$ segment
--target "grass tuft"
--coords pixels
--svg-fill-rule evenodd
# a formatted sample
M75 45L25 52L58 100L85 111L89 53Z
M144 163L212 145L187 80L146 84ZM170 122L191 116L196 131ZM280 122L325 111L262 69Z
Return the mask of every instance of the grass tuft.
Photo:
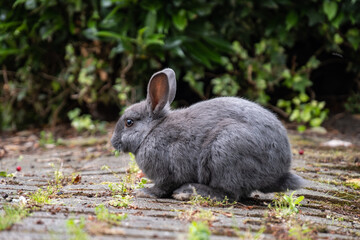
M4 205L3 208L3 212L0 213L0 231L10 229L12 225L19 221L23 218L29 215L29 211L23 206L18 206Z

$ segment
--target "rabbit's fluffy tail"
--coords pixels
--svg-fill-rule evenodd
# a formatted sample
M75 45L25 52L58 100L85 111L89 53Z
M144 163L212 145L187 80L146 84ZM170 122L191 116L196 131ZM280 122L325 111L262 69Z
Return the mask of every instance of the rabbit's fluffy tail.
M304 179L303 179L299 176L295 174L288 172L277 180L277 182L273 183L273 184L263 188L262 188L258 190L264 193L277 192L281 192L289 190L295 190L301 188L305 183Z

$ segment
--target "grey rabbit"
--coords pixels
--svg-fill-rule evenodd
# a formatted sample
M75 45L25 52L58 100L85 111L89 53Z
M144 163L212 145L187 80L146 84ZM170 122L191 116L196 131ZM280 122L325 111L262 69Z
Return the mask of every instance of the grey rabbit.
M170 105L175 98L176 88L175 72L171 68L167 68L154 74L148 83L146 99L127 108L117 123L111 140L113 147L120 151L135 153L137 163L142 171L154 182L154 186L137 191L136 195L142 197L160 198L173 197L179 200L188 200L195 194L214 199L221 200L225 198L236 201L247 198L255 189L265 193L299 189L303 184L303 179L290 172L292 155L286 131L276 116L256 103L236 97L221 97L197 103L187 108L175 110L170 110Z

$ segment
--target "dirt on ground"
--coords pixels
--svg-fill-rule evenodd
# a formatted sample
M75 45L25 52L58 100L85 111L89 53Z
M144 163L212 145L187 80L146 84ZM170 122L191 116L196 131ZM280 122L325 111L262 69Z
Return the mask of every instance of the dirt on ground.
M143 175L134 164L133 156L126 154L115 154L109 142L110 134L91 136L78 136L70 129L62 129L67 133L65 138L59 139L48 133L36 131L25 131L2 136L0 140L0 203L3 220L0 220L0 239L186 239L360 239L360 147L357 142L342 136L339 140L351 141L352 145L332 147L325 145L337 135L312 133L299 134L295 131L289 131L293 155L293 171L308 181L306 187L293 193L279 194L265 194L258 192L253 193L249 199L236 203L227 201L217 202L202 198L195 198L187 203L171 199L146 199L133 197L131 193L134 189L151 186L151 182L142 180ZM4 211L9 208L26 211L14 224L6 225L4 219L14 214ZM109 134L113 126L109 126Z

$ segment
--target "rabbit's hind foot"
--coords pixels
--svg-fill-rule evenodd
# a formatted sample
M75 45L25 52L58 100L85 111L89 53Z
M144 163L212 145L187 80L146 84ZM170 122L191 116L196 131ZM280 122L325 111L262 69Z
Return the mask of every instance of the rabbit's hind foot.
M188 183L190 184L185 184L173 192L173 193L172 197L178 200L185 201L191 200L195 196L199 195L206 198L211 198L209 199L220 201L226 199L224 198L231 199L233 198L228 194L220 190L216 189L214 189L206 185L195 183Z

